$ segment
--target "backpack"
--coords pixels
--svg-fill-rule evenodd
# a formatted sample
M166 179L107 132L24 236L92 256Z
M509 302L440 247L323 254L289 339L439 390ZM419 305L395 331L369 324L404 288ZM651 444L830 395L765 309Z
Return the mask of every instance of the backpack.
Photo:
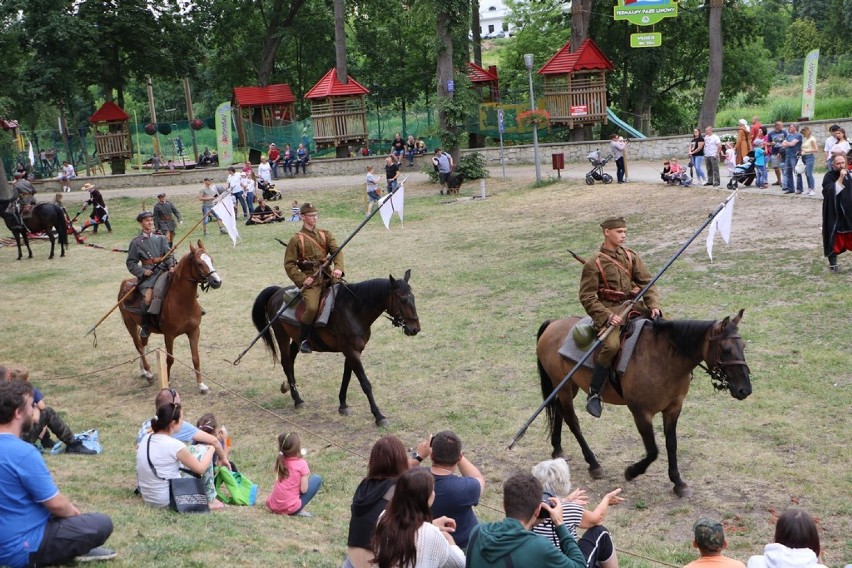
M236 505L246 505L250 506L255 504L258 490L258 485L253 482L239 472L234 472L222 466L215 467L215 475L214 482L218 499L227 504Z

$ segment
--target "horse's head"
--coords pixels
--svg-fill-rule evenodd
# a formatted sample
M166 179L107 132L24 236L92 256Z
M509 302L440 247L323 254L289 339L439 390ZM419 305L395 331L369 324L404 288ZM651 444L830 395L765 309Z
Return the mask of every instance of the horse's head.
M203 289L207 287L217 289L222 285L222 280L214 267L212 259L205 249L201 240L197 240L197 246L193 246L190 242L190 253L192 258L194 269L198 276L197 279Z
M408 283L411 270L406 271L402 280L396 280L391 274L389 278L391 290L386 310L390 314L394 326L401 326L405 334L409 336L415 336L420 330L420 326L415 304L415 298Z
M714 323L710 336L705 359L715 387L720 390L729 390L732 396L738 400L742 400L748 397L752 391L749 368L745 360L744 351L745 345L739 334L738 325L745 311L741 309L733 319L726 317L721 321Z

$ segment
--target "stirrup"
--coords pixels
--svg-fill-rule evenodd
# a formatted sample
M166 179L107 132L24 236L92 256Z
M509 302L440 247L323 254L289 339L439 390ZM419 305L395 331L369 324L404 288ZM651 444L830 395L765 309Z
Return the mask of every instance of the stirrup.
M146 325L144 326L140 326L140 330L139 334L140 338L147 338L150 336L150 332L148 326Z
M300 348L299 349L300 353L308 354L312 353L312 349L310 343L308 339L304 339L300 344Z
M586 409L588 413L597 418L601 417L602 409L602 403L601 398L599 393L589 394L586 404Z

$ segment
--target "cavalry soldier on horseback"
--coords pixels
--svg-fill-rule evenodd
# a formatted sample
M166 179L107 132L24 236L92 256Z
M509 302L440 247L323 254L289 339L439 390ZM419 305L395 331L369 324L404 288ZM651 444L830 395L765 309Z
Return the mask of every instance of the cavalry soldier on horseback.
M27 178L16 175L16 179L13 186L16 194L15 202L10 204L8 211L14 213L19 226L25 227L23 219L30 217L32 208L37 204L35 198L36 190L34 186Z
M291 238L287 246L285 258L285 271L294 284L301 288L305 309L301 318L300 353L312 353L309 338L323 291L334 280L341 278L344 272L344 263L342 253L337 254L331 263L333 267L328 264L329 255L334 254L338 248L337 242L330 232L316 227L318 211L311 203L305 203L299 208L303 224L302 229Z
M631 299L652 279L644 263L636 252L622 246L626 239L627 225L623 217L609 217L600 224L604 235L604 242L597 253L585 262L580 282L579 299L588 315L592 318L595 329L599 331L608 324L614 328L605 339L595 361L586 408L589 413L596 417L600 417L602 409L600 393L610 373L610 367L620 347L620 332L623 321L616 311L618 306ZM661 315L656 287L652 286L635 306L636 311L655 318Z
M136 287L142 296L140 337L145 338L149 336L149 314L158 315L163 293L168 281L165 273L174 271L175 261L173 255L169 254L170 248L165 237L154 232L154 223L153 214L148 211L143 211L135 218L141 227L141 232L130 242L126 264L127 268L138 280ZM156 287L157 297L154 297Z

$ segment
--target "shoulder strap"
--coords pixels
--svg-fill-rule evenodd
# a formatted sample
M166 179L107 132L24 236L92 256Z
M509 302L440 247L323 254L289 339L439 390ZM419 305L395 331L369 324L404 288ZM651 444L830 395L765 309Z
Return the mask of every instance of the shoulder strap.
M322 242L322 243L300 231L298 234L300 243L300 257L303 261L305 258L305 251L304 244L306 238L318 246L322 250L324 257L327 253L327 242L325 233L323 230L319 230L318 233Z
M151 460L150 455L150 446L152 438L154 434L153 431L149 436L147 444L146 452L147 456L146 456L150 467L156 477L162 480L165 480L165 478L160 477Z

